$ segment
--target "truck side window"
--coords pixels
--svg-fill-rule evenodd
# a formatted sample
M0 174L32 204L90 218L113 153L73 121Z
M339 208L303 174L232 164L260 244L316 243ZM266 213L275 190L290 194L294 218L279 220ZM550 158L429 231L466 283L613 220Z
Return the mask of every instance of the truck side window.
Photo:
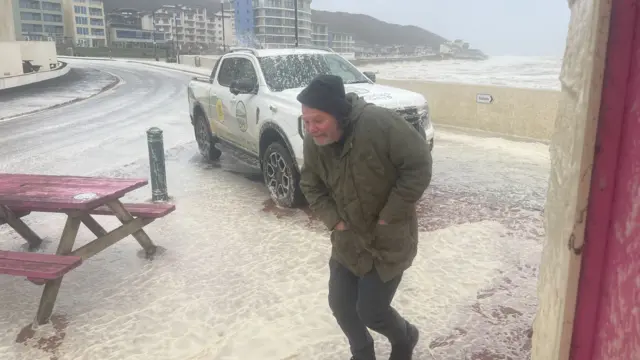
M218 75L218 83L222 86L229 87L234 78L237 66L236 65L237 58L225 58L222 63L220 71Z
M250 80L257 85L257 75L254 67L252 62L248 59L244 58L238 58L236 63L237 75L233 80L246 79Z
M221 86L228 87L230 86L233 80L248 79L257 85L257 75L254 67L252 63L249 59L239 57L237 58L227 58L223 60L218 77L218 82Z

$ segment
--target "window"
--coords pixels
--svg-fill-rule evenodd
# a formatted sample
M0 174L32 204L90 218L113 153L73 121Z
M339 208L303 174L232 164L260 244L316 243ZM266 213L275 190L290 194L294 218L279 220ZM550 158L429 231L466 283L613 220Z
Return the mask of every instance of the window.
M87 14L87 7L83 6L76 6L78 5L74 6L74 12L77 14Z
M49 25L45 25L44 28L44 32L50 34L63 34L63 30L64 30L63 26L57 26Z
M50 2L42 1L42 9L44 10L53 11L57 11L61 12L62 10L61 4L59 3L54 3Z
M44 30L43 29L42 25L31 24L27 24L23 23L22 25L21 23L22 32L25 33L37 32L41 32Z
M41 19L41 15L40 13L22 12L21 11L20 16L21 20L32 21L40 21Z
M91 16L103 16L102 9L98 8L89 8L89 12Z
M93 26L104 26L104 22L103 19L99 19L91 18L90 20L90 24Z
M75 18L76 24L79 24L84 25L88 24L88 18L86 17L76 16Z
M148 40L152 39L152 32L150 31L132 30L116 30L116 36L117 38L128 39L143 39Z
M228 87L230 86L233 80L246 79L250 80L257 85L257 77L253 63L249 59L238 57L236 58L227 58L222 63L218 79L218 83L223 86Z
M104 29L100 29L92 28L91 30L91 34L95 36L105 36L105 34Z
M63 19L62 20L62 15L44 14L43 15L43 20L46 22L53 22L62 23Z
M89 29L85 27L77 27L76 29L76 33L79 35L88 35L89 33Z
M40 4L38 1L24 0L20 0L19 5L20 8L27 9L40 9Z

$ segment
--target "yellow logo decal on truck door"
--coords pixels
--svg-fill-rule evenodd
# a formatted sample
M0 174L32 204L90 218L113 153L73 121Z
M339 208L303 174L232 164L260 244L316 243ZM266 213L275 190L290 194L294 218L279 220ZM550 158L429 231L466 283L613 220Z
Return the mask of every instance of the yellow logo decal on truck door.
M224 122L224 114L223 105L221 99L218 99L216 105L216 109L218 120L218 121L223 122Z

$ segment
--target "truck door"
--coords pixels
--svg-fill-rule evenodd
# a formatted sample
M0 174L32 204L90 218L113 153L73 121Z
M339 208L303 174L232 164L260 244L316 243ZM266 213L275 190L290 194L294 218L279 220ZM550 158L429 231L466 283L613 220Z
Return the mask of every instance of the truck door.
M230 85L238 76L238 63L242 58L233 56L224 58L221 64L219 73L216 82L217 86L212 88L213 93L211 95L212 103L214 98L215 114L217 125L223 129L224 133L222 139L237 147L244 148L244 141L240 130L235 119L237 98L230 92Z
M258 113L258 94L244 94L232 95L231 104L234 108L233 113L234 124L229 124L230 129L239 134L243 149L257 156L259 154L258 143L257 125ZM254 88L258 91L259 87L258 78L255 66L251 58L247 57L238 57L236 64L236 72L234 80L248 80L254 84Z

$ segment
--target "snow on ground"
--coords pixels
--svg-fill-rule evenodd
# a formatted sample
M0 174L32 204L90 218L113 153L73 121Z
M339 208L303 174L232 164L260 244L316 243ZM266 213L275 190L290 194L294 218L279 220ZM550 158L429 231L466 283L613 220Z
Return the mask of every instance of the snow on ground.
M85 67L81 64L73 64L69 73L63 77L18 88L8 89L0 92L0 120L71 103L91 97L99 93L104 89L115 84L118 79L113 75L103 71Z
M53 359L60 360L93 359L221 360L348 359L348 347L327 306L327 294L329 243L327 231L305 211L274 208L257 172L225 155L219 164L203 164L193 143L167 151L168 187L178 211L148 227L148 234L167 251L152 262L138 257L139 245L130 237L88 261L65 277L51 324L39 328L32 337L26 331L17 336L34 317L41 289L21 278L0 276L0 359ZM530 326L535 310L535 283L543 233L540 220L549 166L546 146L491 138L482 139L438 130L434 160L434 181L420 205L421 225L419 252L413 266L405 275L394 304L401 313L418 325L422 332L414 360L505 359L528 359ZM45 251L53 252L62 229L63 217L55 215L31 215L25 219L47 240ZM149 176L145 160L100 174L114 176ZM21 250L24 242L6 228L0 228L3 249ZM376 334L378 359L388 356L389 346ZM149 187L128 197L132 200L149 200ZM82 228L79 243L90 241L90 233ZM104 224L117 225L110 218Z

